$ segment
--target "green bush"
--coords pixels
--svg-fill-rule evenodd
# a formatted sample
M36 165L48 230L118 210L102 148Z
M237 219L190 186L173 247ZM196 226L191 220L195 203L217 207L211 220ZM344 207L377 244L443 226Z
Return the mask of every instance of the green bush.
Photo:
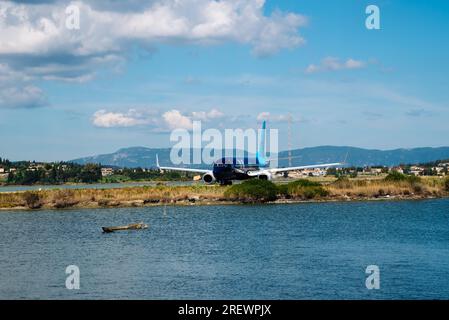
M290 196L288 192L288 184L278 184L277 187L277 191L278 195L288 198Z
M445 190L448 191L449 191L449 177L447 177L444 182Z
M324 189L320 183L302 179L287 183L287 194L292 197L298 197L304 199L312 199L326 196L329 194L327 190Z
M251 179L253 180L248 180L240 184L233 185L226 190L224 196L230 199L237 200L244 202L262 202L273 201L277 199L278 190L275 184L270 181L255 179Z
M407 180L407 176L401 173L396 171L392 171L384 178L386 182L387 181L395 181L393 182L405 181Z
M421 182L421 178L417 176L411 175L407 175L400 173L396 171L391 171L384 179L385 181L394 182L407 182L411 184L416 184Z
M37 209L41 207L42 207L42 202L39 194L36 192L26 191L28 192L23 193L23 200L24 200L27 207L31 209Z

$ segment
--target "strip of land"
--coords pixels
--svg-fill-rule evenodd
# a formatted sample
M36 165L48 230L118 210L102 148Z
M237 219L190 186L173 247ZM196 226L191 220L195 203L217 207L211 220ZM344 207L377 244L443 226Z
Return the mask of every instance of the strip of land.
M154 186L132 187L109 189L81 189L71 190L67 189L34 191L0 193L0 210L19 209L23 210L36 209L95 208L128 207L138 207L170 204L175 205L206 205L252 203L285 203L323 201L349 201L421 199L449 197L449 178L444 179L436 177L420 178L402 175L390 175L383 179L356 179L342 178L331 181L324 181L318 182L311 180L303 179L281 184L276 184L269 181L257 180L250 180L240 184L231 186L205 185L183 186Z

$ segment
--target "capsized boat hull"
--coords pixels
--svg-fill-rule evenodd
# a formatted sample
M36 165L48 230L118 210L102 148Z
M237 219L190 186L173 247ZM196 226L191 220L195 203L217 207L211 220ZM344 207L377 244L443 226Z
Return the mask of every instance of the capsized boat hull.
M148 227L148 225L142 222L140 223L131 224L123 226L118 226L102 227L103 231L103 232L108 233L116 231L131 230L147 229Z

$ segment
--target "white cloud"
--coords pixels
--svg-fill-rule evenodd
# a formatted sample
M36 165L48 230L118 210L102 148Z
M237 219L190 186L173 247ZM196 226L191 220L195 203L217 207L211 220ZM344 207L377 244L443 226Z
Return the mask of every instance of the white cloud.
M29 82L29 78L25 75L19 72L14 71L7 64L0 64L0 108L33 108L47 106L48 104L47 97L41 89Z
M103 109L94 113L92 121L95 126L104 128L119 127L130 127L140 125L148 124L149 120L141 117L143 116L137 113L135 109L130 109L127 113L113 112L108 112Z
M305 17L295 13L276 11L268 15L264 14L264 0L161 0L147 1L131 0L126 2L110 0L82 1L48 0L0 1L0 88L38 88L32 83L42 80L73 82L81 83L92 80L100 69L115 70L124 64L129 56L129 52L137 47L152 52L159 44L215 45L230 42L250 46L254 54L258 56L272 55L283 49L293 48L303 44L304 40L297 31L308 22ZM80 30L70 30L66 28L67 15L65 10L69 3L80 7ZM6 66L15 76L2 80L2 67ZM40 96L35 93L36 103L21 103L21 105L45 105ZM7 99L2 93L3 105Z
M257 117L257 121L269 120L270 116L270 113L268 112L263 112L259 113Z
M259 26L260 34L251 41L253 48L253 53L257 56L267 56L272 55L285 48L293 48L305 44L305 40L297 34L297 30L299 27L307 24L307 19L303 16L291 13L285 14L277 11L269 18L263 18L264 22Z
M164 119L166 129L172 130L177 129L182 129L191 130L193 125L193 121L200 121L207 122L225 117L224 113L219 110L214 108L208 111L194 111L189 115L182 114L179 110L174 109L166 112L162 115L163 121Z
M217 109L212 109L212 110L205 112L207 111L196 111L192 112L192 118L195 120L199 120L206 121L214 119L222 118L224 115L224 113L223 113Z
M299 121L292 116L293 115L287 114L272 114L269 112L260 112L257 117L257 121L261 121L268 120L272 122L286 122L290 120L291 121Z
M345 68L350 69L354 69L361 68L365 66L365 64L364 62L352 59L348 59L345 63L344 66Z
M184 115L182 115L180 111L173 109L175 110L168 111L164 113L162 117L165 122L165 125L171 130L178 129L182 129L191 130L193 125L192 120L188 117Z
M161 43L199 44L204 45L231 42L251 45L256 55L267 55L274 54L282 49L295 47L305 42L298 33L298 28L306 24L306 18L302 15L277 11L268 16L264 14L264 0L225 0L221 1L205 0L166 0L141 3L134 1L129 4L129 10L125 10L126 4L118 6L111 1L103 1L99 4L90 4L84 1L71 2L80 8L81 20L80 30L68 30L65 25L66 17L65 9L69 2L63 1L45 1L40 4L22 4L1 1L0 6L0 57L21 59L26 62L23 66L55 62L61 65L82 65L107 56L124 56L133 43L145 48L153 48ZM118 10L108 10L109 5Z
M211 119L216 119L221 118L225 115L220 110L216 109L214 109L210 110L207 114L208 118Z
M125 127L132 127L145 125L151 128L155 131L162 132L169 130L180 129L184 129L191 130L193 125L193 120L198 120L208 122L219 119L225 116L219 109L212 109L208 111L195 111L188 114L183 114L180 110L174 109L162 113L157 111L146 109L141 110L131 109L125 112L115 112L102 109L94 113L92 120L94 126L102 128Z
M354 69L359 69L365 67L366 63L362 61L356 60L350 58L345 61L341 61L339 58L331 57L327 57L322 60L320 64L316 65L317 64L311 64L306 68L305 72L310 74L313 73L329 71L347 70Z
M0 85L0 108L34 108L46 106L49 104L45 95L41 89L37 87L32 85L28 85L19 87L15 86L5 86Z

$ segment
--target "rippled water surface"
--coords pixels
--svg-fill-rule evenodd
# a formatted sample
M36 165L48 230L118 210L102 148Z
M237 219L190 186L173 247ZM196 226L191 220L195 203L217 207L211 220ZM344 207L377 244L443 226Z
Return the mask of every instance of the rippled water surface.
M7 299L25 298L76 299L118 298L137 299L378 299L420 298L429 299L449 299L449 199L419 201L333 203L251 206L220 206L162 207L48 211L0 211L0 298ZM142 221L150 225L150 229L103 234L100 226L118 225ZM380 290L367 290L365 286L365 267L379 265L381 284ZM80 290L67 290L65 267L76 264L80 269Z

